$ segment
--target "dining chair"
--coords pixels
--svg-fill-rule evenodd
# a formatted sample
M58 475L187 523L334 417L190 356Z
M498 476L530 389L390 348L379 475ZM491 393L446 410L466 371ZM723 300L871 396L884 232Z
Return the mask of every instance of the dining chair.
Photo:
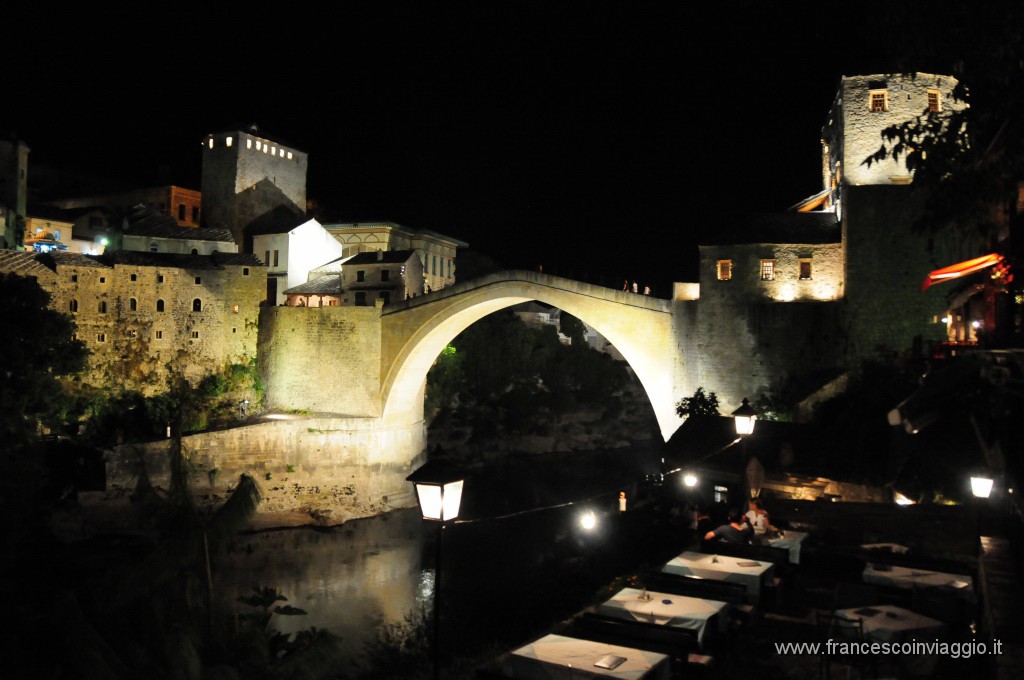
M878 675L878 660L872 655L845 649L842 643L861 643L865 641L863 625L863 621L858 618L847 619L830 612L818 612L816 614L817 641L821 646L819 650L819 678L831 679L832 665L844 666L847 670L847 679L855 668L861 678L870 677L875 679ZM830 647L825 646L830 641L838 643Z

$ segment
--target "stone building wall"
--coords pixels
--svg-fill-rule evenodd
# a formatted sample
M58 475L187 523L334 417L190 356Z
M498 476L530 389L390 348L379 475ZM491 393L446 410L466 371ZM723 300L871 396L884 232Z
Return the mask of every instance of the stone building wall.
M184 437L182 443L188 462L191 489L200 505L213 509L223 503L243 473L254 477L263 496L253 525L259 527L310 524L330 525L417 504L407 476L425 461L426 432L422 422L403 428L385 428L377 418L317 418L295 417ZM169 439L141 445L118 446L107 456L107 486L104 492L93 493L87 501L92 512L124 507L136 485L141 465L158 491L170 488Z
M841 299L844 291L844 249L841 243L815 244L737 244L700 247L701 298L741 304L752 301L824 301ZM721 260L731 260L732 278L728 280L718 280L717 264ZM761 280L760 269L762 260L774 260L774 280ZM803 259L810 262L810 278L800 279L800 263Z
M266 390L268 408L283 410L303 410L315 413L331 413L349 416L380 416L381 328L381 306L367 307L263 307L260 314L259 353L260 368Z
M71 316L77 326L77 336L91 352L83 382L99 386L121 385L150 394L161 392L166 385L170 370L176 370L193 382L232 363L248 363L256 354L260 300L265 296L265 269L257 264L215 266L211 257L185 256L194 267L147 264L128 264L77 255L34 255L44 264L46 274L36 273L40 285L51 294L51 308ZM163 300L164 312L157 311L157 300ZM200 311L193 311L194 300L200 300Z

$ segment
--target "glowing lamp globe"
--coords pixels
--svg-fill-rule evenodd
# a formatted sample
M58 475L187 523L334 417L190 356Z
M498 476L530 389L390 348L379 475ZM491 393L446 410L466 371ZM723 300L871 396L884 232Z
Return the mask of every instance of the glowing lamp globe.
M450 465L438 462L428 462L410 475L407 480L414 484L423 519L442 522L453 520L458 517L465 478Z
M980 476L973 476L970 478L972 494L976 497L983 498L987 498L990 496L993 486L994 480L990 477L978 475Z
M735 424L737 434L743 436L752 434L757 416L757 412L751 407L747 398L743 398L741 406L732 412Z

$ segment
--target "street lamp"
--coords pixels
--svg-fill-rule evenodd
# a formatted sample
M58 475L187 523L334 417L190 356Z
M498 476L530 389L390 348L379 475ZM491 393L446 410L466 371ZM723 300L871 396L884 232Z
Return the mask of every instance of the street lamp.
M989 498L993 487L994 481L989 475L981 473L970 476L971 489L973 496L980 498Z
M447 523L455 520L458 516L465 479L451 465L437 461L429 461L411 474L406 480L414 484L423 520L436 523L438 528L437 533L433 615L434 621L433 641L434 671L435 680L440 677L440 635L441 577L444 529Z
M736 431L740 438L742 457L744 468L745 497L744 502L759 494L764 469L758 463L752 467L753 461L747 459L746 438L753 433L757 416L757 412L750 405L748 399L744 398L740 407L732 412Z
M744 398L741 406L732 412L735 423L736 433L741 436L751 435L754 429L757 413L750 405L748 399Z

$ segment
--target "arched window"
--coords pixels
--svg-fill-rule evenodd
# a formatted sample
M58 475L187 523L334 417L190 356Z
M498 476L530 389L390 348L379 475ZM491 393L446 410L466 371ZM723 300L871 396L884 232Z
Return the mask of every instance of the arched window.
M191 248L191 254L194 255L198 255L199 253L198 249L193 248L192 250Z
M98 312L101 314L105 314L107 311L107 303L105 300L101 300L98 304Z
M192 305L192 312L198 312L202 311L202 304L201 300L197 298L193 300Z
M156 303L156 311L159 312L163 312L164 310L164 300L160 299L158 299Z
M72 313L77 313L78 309L78 302L76 299L72 299L69 303L69 311Z
M138 307L137 299L135 298L130 298L129 303L130 312L131 311L137 311Z

